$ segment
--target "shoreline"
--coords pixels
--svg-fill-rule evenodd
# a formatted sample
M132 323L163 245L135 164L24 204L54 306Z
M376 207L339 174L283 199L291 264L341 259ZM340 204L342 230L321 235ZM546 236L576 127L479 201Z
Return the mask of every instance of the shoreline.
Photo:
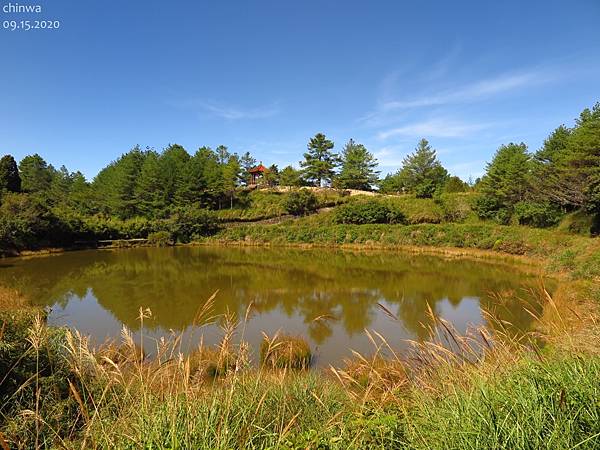
M542 258L522 255L517 255L504 252L464 247L403 245L391 245L371 243L367 244L353 244L345 243L341 244L276 242L213 240L194 241L189 243L178 243L167 246L159 246L147 244L138 244L124 247L116 245L97 247L80 247L76 248L64 247L55 247L36 250L26 250L17 255L0 256L0 261L17 259L22 260L52 256L81 251L104 251L127 250L138 248L204 247L227 248L243 248L298 249L302 250L319 249L354 251L363 253L374 252L401 252L406 254L438 256L448 260L457 259L480 261L512 266L525 273L546 278L557 279L566 276L569 272L550 273L545 266L546 261Z

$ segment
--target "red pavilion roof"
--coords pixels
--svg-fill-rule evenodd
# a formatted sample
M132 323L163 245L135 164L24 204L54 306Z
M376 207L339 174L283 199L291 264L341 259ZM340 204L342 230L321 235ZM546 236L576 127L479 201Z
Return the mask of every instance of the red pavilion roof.
M257 165L259 166L253 168L249 170L249 173L266 172L268 172L268 169L264 166L261 164Z

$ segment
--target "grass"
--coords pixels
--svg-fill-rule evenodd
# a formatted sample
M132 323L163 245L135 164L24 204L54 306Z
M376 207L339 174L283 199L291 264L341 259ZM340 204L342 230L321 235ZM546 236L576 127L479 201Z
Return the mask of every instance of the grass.
M264 337L260 361L250 361L251 352L243 337L251 307L239 324L231 316L211 317L214 295L199 312L194 324L220 322L222 341L212 348L200 344L196 350L184 356L180 335L157 341L155 349L144 349L135 343L130 331L124 328L121 341L94 350L79 333L45 326L43 313L27 306L26 299L16 291L0 288L0 448L279 448L538 449L591 449L600 447L600 349L600 242L594 239L561 231L497 225L473 221L467 214L460 223L397 225L333 225L327 212L275 226L241 226L222 231L208 242L260 244L359 245L363 247L448 247L522 256L538 260L549 272L565 272L552 296L540 289L536 305L523 305L534 317L534 330L520 335L509 332L511 324L486 316L496 326L470 330L462 336L448 323L432 315L428 342L411 342L410 350L399 355L377 332L367 332L374 350L368 355L356 354L342 366L324 371L306 370L312 358L310 346L300 337L281 334ZM140 330L150 312L140 310ZM445 218L449 209L432 202ZM412 199L389 200L411 203ZM394 314L382 308L395 321Z
M287 195L287 191L268 190L255 190L248 193L240 198L240 203L232 208L228 209L222 209L216 212L217 215L222 222L251 222L275 218L287 215L288 213L285 206L285 200ZM327 189L322 190L314 190L318 200L319 208L334 206L347 200L339 191Z
M246 318L237 324L229 317L211 318L213 297L199 314L198 323L221 321L222 339L218 346L182 355L180 336L157 341L153 359L146 358L127 328L123 330L121 343L97 350L91 349L85 337L62 329L48 328L34 309L16 317L14 311L0 313L0 322L4 323L0 355L6 374L1 382L0 445L17 448L398 448L596 448L600 443L600 330L596 302L581 300L571 283L553 297L540 291L541 313L535 316L537 327L534 335L510 337L501 324L493 329L479 328L460 336L448 323L434 316L428 342L412 343L409 353L397 354L377 332L368 333L374 347L371 356L357 354L342 367L323 372L292 369L306 367L311 352L305 341L291 335L264 336L262 366L253 366L243 337ZM150 311L140 310L141 328Z
M280 333L276 333L272 338L263 333L263 339L260 348L260 355L261 365L274 369L309 369L312 358L312 353L308 342L300 336L294 336Z
M556 230L537 229L520 226L505 226L486 223L471 224L467 223L426 224L414 225L339 225L315 223L317 217L314 216L279 225L262 226L256 225L247 225L224 230L216 235L203 241L208 243L258 245L270 244L275 245L312 245L335 246L355 245L373 248L400 248L404 247L435 248L457 248L465 250L482 250L501 255L505 254L521 256L537 259L551 272L570 272L574 277L592 279L600 276L600 240L560 232Z

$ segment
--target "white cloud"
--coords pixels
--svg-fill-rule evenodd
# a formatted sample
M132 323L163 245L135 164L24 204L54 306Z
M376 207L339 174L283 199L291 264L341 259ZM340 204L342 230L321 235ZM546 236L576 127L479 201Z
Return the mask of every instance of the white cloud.
M494 95L547 81L548 77L535 72L526 72L521 74L505 75L494 78L483 80L467 85L463 86L451 91L445 91L406 100L394 100L383 102L380 106L380 110L387 111L397 109L405 109L429 106L434 106L455 103L474 101Z
M274 102L270 104L256 107L242 107L238 105L227 104L222 102L211 100L195 99L193 98L184 100L170 101L169 104L174 107L179 108L197 110L201 110L202 113L229 120L254 119L261 119L275 116L281 112L278 102Z
M254 108L243 108L238 106L226 105L221 103L205 101L202 101L197 104L208 112L218 117L230 120L249 119L259 119L271 117L279 114L280 110L277 104L273 104Z
M381 127L397 121L410 110L427 107L438 107L455 104L482 101L491 97L525 88L542 84L557 79L557 71L546 69L507 73L494 77L475 81L471 83L457 86L453 89L448 89L433 91L427 87L420 90L422 94L411 97L400 99L394 98L390 93L392 89L390 84L398 79L395 73L386 76L382 81L385 89L377 104L376 108L358 119L358 121L370 126ZM441 72L448 70L449 62L442 60L439 64Z
M490 126L489 124L475 123L466 123L438 118L409 124L379 132L377 136L379 139L384 140L396 136L427 137L427 138L436 137L453 138L466 136L470 134L481 130Z

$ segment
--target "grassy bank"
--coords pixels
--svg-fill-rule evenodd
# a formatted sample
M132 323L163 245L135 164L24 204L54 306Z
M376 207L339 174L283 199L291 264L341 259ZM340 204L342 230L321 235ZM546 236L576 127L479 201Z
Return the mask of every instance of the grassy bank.
M550 271L555 272L560 271L569 273L578 278L595 278L600 276L600 240L566 233L555 230L536 229L519 226L504 226L484 223L474 224L449 223L443 224L395 225L376 224L372 225L352 225L318 224L310 223L315 220L311 217L283 224L270 226L256 226L248 225L224 230L201 242L254 245L269 244L277 245L298 244L324 245L328 246L355 245L370 247L398 248L403 247L447 247L490 251L500 255L504 254L524 256L537 259Z
M338 225L327 212L275 225L245 225L223 230L201 242L236 245L309 245L390 248L449 249L454 252L480 252L486 255L511 255L534 260L549 272L563 274L552 298L541 288L536 300L533 332L517 336L506 331L510 324L488 317L496 326L474 330L461 337L447 322L433 316L427 342L413 343L409 352L398 356L377 333L372 333L373 355L357 355L342 366L322 371L304 369L310 362L310 347L294 336L265 336L260 358L253 362L243 336L244 320L237 324L231 317L211 318L212 300L198 313L197 323L216 320L223 325L220 345L200 348L188 355L181 354L179 335L157 343L154 359L145 358L148 349L139 348L126 328L120 342L92 350L85 338L64 329L46 327L43 312L27 307L27 299L15 291L0 289L0 447L17 448L429 448L572 448L591 449L600 446L600 292L597 281L600 274L600 243L594 239L564 232L478 222L388 225ZM142 328L149 311L139 311Z
M156 358L148 360L127 329L123 331L122 341L93 351L83 337L63 329L46 327L38 310L26 308L25 300L12 291L2 291L0 362L4 376L0 381L0 443L12 448L427 448L596 448L600 443L600 332L595 303L583 300L592 294L575 281L557 290L554 299L540 290L541 314L536 317L536 340L509 338L500 325L494 335L489 329L478 329L461 337L442 319L434 319L428 342L414 344L407 354L395 355L381 336L371 334L375 352L369 357L358 355L343 366L323 372L292 369L293 365L265 364L258 368L250 363L247 343L233 344L232 335L243 332L244 324L222 316L222 343L185 356L179 354L179 337L157 343ZM212 314L209 301L197 317L201 324ZM274 349L279 339L270 337L265 345ZM20 310L5 309L20 301ZM149 311L139 311L142 324ZM302 358L307 358L305 348L300 344Z

